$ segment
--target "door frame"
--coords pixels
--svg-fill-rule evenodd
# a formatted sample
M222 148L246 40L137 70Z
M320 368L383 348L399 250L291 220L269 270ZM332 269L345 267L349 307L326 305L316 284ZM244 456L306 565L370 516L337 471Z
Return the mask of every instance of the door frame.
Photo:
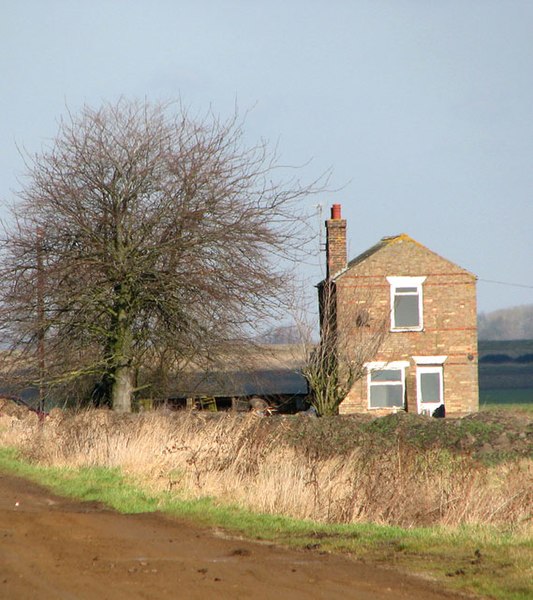
M445 404L444 393L444 381L443 364L438 365L417 365L416 371L417 393L417 409L419 414L428 414L431 416L438 407ZM422 398L421 375L430 373L436 373L440 375L439 386L439 390L440 402L423 402Z

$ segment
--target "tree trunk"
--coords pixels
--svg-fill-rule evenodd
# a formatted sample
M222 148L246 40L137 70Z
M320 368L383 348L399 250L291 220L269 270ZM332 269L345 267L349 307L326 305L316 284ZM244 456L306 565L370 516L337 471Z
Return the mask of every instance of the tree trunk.
M120 412L131 412L132 408L132 400L134 372L132 365L132 331L128 316L128 312L125 307L129 302L129 290L120 283L116 288L118 298L116 312L116 320L114 328L114 339L112 347L112 366L110 374L112 378L111 401L113 410Z
M112 389L111 397L113 410L119 412L131 412L132 406L131 400L133 389L133 370L131 366L121 366L116 369Z

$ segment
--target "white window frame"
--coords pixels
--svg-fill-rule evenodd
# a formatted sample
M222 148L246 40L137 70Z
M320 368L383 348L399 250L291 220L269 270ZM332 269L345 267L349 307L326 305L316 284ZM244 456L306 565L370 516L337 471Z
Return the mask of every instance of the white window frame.
M367 371L367 386L368 408L370 410L391 410L389 411L405 410L405 370L409 365L409 361L402 361L386 362L380 361L378 362L370 362L365 364ZM401 385L402 389L402 405L400 406L389 407L371 406L371 388L378 385ZM373 371L378 371L381 370L399 370L401 373L401 381L397 382L372 382L371 376Z
M428 276L413 277L403 276L388 276L387 279L390 285L391 327L391 332L416 331L422 331L424 327L423 302L423 287L422 285ZM419 324L415 326L402 327L395 324L395 300L398 288L405 288L403 287L416 288L416 293L405 294L408 295L418 295L418 302Z
M444 393L444 381L443 364L446 356L442 362L443 363L428 365L430 364L417 363L416 375L417 389L417 402L418 414L427 413L430 415L440 406L445 404ZM439 395L440 399L438 402L428 403L422 403L422 393L421 378L422 374L430 374L432 373L438 373L440 376ZM441 357L433 357L436 358L443 358Z

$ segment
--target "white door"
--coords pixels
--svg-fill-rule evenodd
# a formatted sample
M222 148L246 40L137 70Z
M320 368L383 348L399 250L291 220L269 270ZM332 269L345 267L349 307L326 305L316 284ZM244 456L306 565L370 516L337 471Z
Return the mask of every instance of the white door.
M443 382L443 366L417 366L417 390L418 412L424 414L433 415L435 410L444 405Z

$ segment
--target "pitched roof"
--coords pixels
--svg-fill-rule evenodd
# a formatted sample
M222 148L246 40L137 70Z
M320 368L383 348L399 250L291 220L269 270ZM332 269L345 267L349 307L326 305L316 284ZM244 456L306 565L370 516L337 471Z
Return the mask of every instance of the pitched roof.
M334 281L343 276L348 270L364 261L382 249L397 243L406 241L415 244L426 251L431 253L434 255L464 271L473 277L477 277L473 273L446 259L431 250L405 233L403 233L396 235L383 237L381 240L371 247L348 262L346 269L338 273L332 278ZM322 283L324 282L320 282L319 287Z
M362 262L380 250L385 247L401 241L408 241L414 243L423 248L428 249L405 233L402 233L397 235L383 237L380 241L373 246L351 260L349 262L347 266L348 269Z

